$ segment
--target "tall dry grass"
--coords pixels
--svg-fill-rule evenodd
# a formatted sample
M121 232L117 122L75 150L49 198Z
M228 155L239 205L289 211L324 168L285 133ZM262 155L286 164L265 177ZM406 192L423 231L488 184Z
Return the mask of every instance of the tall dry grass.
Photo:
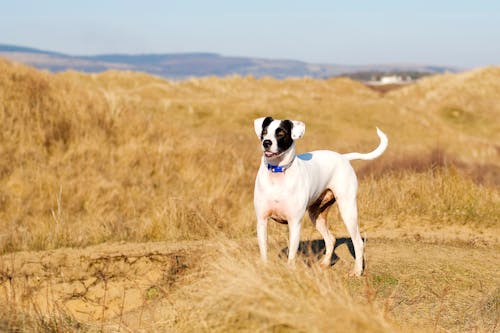
M350 281L344 273L337 270L326 270L316 266L309 267L302 261L298 261L293 269L284 262L274 259L266 265L256 261L252 254L255 248L247 243L224 240L219 243L219 254L206 272L198 278L199 282L183 289L176 297L190 299L190 303L181 304L178 310L177 328L181 331L232 332L384 332L396 332L401 331L400 327L388 319L387 308L383 304L389 300L375 301L376 289L366 281L362 283Z
M499 166L496 122L486 122L481 130L459 131L453 123L447 124L431 107L435 102L443 106L453 93L452 87L458 86L465 75L469 80L471 95L466 101L455 97L453 105L472 110L480 116L500 114L495 87L499 85L496 68L444 77L444 81L459 81L441 92L432 78L384 97L356 82L346 79L315 80L307 79L282 80L233 77L194 79L178 82L170 82L144 74L121 72L109 72L89 75L71 72L54 75L5 61L0 62L0 253L28 249L48 249L66 246L80 246L118 240L142 241L153 240L206 239L220 231L229 237L248 237L254 234L252 199L253 182L259 161L259 148L251 124L255 117L270 114L276 117L301 119L307 123L306 135L298 144L298 150L331 149L342 152L371 150L377 143L374 126L382 128L390 137L390 148L380 161L389 166L414 157L416 152L431 152L437 144L466 166L473 163ZM452 171L412 173L396 167L394 172L378 176L369 170L360 184L360 221L381 219L408 220L432 219L489 226L497 224L499 215L497 183L483 185L470 181L466 173ZM411 104L422 94L428 97L429 105L421 101ZM482 88L482 76L488 79L488 88ZM356 163L355 168L360 169L366 164Z
M167 295L168 305L156 314L157 321L151 325L159 331L246 332L424 332L494 332L498 321L498 278L494 271L482 262L481 256L494 254L495 249L490 249L485 252L476 252L467 247L422 244L418 242L388 242L383 239L367 243L368 267L364 279L349 279L347 273L352 267L352 260L345 245L340 245L335 252L341 256L332 269L320 269L317 260L309 260L301 254L293 269L278 257L284 242L277 238L270 241L271 260L265 266L255 257L256 245L247 241L222 239L216 242L218 253L200 258L205 261L203 270L184 277L189 282L178 290Z

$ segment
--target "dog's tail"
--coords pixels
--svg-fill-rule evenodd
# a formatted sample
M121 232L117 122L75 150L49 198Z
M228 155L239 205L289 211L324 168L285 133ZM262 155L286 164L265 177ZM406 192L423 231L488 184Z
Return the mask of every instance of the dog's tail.
M386 135L377 127L376 129L377 131L377 135L378 135L380 139L380 143L378 147L374 150L372 152L366 153L365 154L354 152L341 155L348 160L353 160L357 159L366 160L371 160L376 158L380 156L386 149L388 145L388 139Z

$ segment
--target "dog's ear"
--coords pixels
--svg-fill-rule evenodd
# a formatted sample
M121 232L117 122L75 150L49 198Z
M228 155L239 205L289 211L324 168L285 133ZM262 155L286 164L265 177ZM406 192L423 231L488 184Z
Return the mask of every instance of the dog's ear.
M263 127L265 126L267 127L273 120L273 118L271 117L260 117L262 118L255 119L254 122L254 127L256 135L260 138L262 133Z
M292 120L293 125L292 130L291 136L293 140L299 139L300 138L304 135L305 131L305 123L304 123L300 121Z

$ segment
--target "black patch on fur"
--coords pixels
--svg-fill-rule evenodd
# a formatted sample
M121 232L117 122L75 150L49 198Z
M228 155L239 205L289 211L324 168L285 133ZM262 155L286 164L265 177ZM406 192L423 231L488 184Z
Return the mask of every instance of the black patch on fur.
M293 143L293 140L291 136L292 132L293 124L290 120L284 120L282 121L281 121L280 125L276 130L275 134L277 141L279 152L288 150Z
M266 133L267 128L273 120L273 118L269 116L263 120L262 127L261 135L260 138L262 142L263 137Z
M281 224L288 224L288 221L283 219L272 217L270 218L273 220Z

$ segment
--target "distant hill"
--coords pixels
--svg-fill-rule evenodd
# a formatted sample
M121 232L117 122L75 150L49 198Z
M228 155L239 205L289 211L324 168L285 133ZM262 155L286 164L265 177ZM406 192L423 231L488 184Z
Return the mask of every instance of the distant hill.
M213 53L142 54L110 54L87 56L70 55L20 46L0 44L0 57L27 64L37 68L57 72L69 70L74 70L86 72L100 72L112 69L144 72L170 79L183 79L188 77L240 75L244 76L251 75L257 77L269 76L274 78L303 77L324 78L361 72L381 72L388 73L413 72L430 74L446 72L456 72L457 68L426 65L401 64L365 65L313 64L295 60L271 59L245 57L225 56Z

